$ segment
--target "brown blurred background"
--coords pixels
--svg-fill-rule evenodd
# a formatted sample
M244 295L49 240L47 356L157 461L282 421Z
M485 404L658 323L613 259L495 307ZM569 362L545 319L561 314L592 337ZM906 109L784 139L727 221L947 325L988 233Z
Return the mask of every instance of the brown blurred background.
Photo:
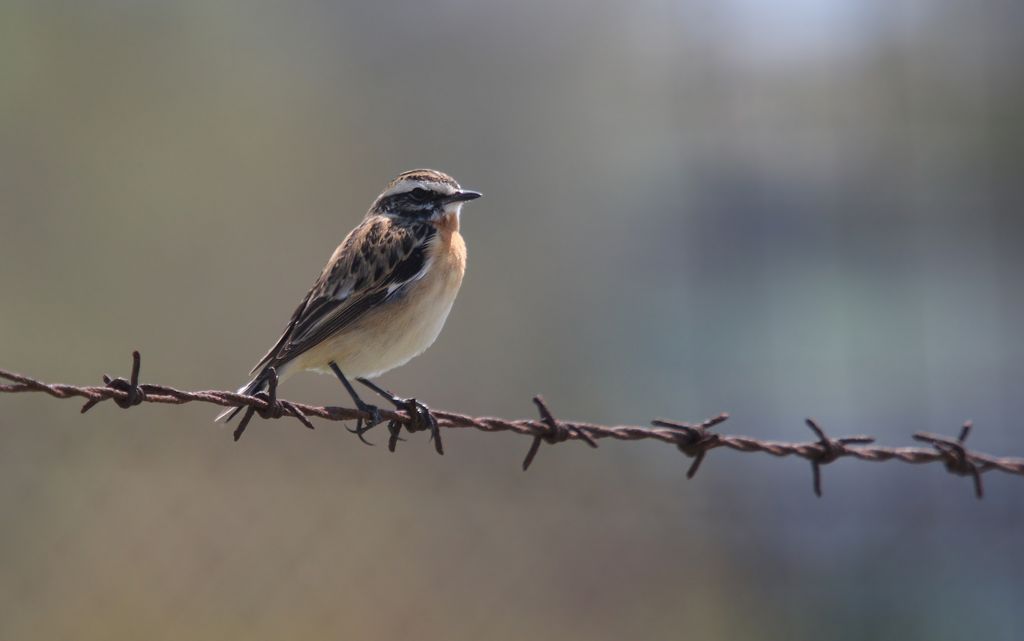
M50 380L95 384L103 372L126 375L132 348L143 353L143 379L190 389L234 388L277 333L326 258L391 176L418 165L441 168L487 196L466 208L469 273L446 328L432 350L381 382L440 408L516 417L533 415L530 395L542 391L558 415L604 423L640 422L660 415L693 421L727 409L735 416L725 430L764 438L809 440L801 418L813 414L835 435L867 432L900 446L918 429L952 434L965 418L977 421L972 446L998 454L1024 454L1022 153L1024 149L1024 4L1008 2L843 1L435 2L47 2L5 1L0 12L0 365ZM824 499L813 498L807 462L716 451L691 483L683 478L688 461L665 445L606 443L596 452L575 443L543 450L527 475L518 468L529 441L515 436L449 431L443 459L418 434L394 453L362 446L336 423L308 432L290 421L255 422L237 445L206 406L78 409L78 404L25 395L0 399L0 639L396 639L649 638L754 639L1024 639L1024 481L989 473L985 501L939 467L841 462L824 470ZM319 404L346 400L332 379L301 374L282 388L287 398Z

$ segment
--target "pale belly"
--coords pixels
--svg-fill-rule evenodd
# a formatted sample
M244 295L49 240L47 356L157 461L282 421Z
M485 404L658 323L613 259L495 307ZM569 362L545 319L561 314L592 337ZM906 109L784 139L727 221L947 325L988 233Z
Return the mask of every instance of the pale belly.
M305 370L330 373L329 363L334 360L347 377L374 377L404 364L427 349L438 337L454 302L462 281L464 263L460 259L459 264L448 265L443 269L432 269L430 274L416 282L401 296L368 313L339 335L325 341L322 345L310 350L288 365L283 375Z

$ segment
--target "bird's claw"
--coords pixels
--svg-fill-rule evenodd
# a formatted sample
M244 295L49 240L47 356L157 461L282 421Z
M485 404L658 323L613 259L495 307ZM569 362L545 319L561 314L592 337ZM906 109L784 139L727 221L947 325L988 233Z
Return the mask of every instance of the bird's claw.
M432 413L427 405L412 398L408 399L400 399L399 407L403 410L410 416L411 420L407 428L410 432L424 430L430 430L430 440L434 442L437 450L439 454L443 454L443 448L441 445L439 425L437 420Z
M438 421L433 415L428 406L414 398L403 398L399 397L364 378L356 379L393 404L395 408L406 413L411 419L404 425L409 433L425 430L430 430L430 440L434 443L437 453L443 455L443 448ZM402 424L396 421L389 421L389 430L391 436L389 443L389 449L393 452L398 441L403 440L399 436Z
M364 402L357 403L357 409L361 412L369 414L371 418L365 418L361 417L357 419L356 429L346 428L350 433L356 434L361 442L367 445L373 446L373 444L366 440L363 435L377 425L384 421L377 406L371 405Z

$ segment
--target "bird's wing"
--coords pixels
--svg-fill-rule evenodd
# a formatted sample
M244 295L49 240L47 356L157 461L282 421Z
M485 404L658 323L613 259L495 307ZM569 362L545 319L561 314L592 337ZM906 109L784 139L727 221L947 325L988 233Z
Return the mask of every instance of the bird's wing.
M436 228L426 223L399 225L383 215L367 219L349 234L337 249L326 267L293 314L285 330L274 346L265 354L253 369L251 375L269 366L278 367L317 345L327 338L343 330L369 310L380 304L405 285L422 277L428 269L428 246L437 234Z

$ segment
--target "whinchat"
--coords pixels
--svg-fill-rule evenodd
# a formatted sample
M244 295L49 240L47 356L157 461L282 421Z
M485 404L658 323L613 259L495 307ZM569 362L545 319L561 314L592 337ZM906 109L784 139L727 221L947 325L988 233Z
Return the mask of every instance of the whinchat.
M451 176L435 170L419 169L402 173L392 180L372 204L361 223L345 237L293 314L282 335L249 373L254 377L238 391L251 395L265 390L274 372L280 380L298 371L334 372L360 410L369 412L376 420L356 424L357 435L381 421L376 408L361 401L346 377L354 377L411 414L417 414L432 422L432 435L437 439L436 424L425 405L391 395L367 380L402 365L428 348L438 337L462 283L467 252L459 229L462 204L480 197L480 193L463 189ZM216 420L229 420L241 410L240 406L221 413Z

